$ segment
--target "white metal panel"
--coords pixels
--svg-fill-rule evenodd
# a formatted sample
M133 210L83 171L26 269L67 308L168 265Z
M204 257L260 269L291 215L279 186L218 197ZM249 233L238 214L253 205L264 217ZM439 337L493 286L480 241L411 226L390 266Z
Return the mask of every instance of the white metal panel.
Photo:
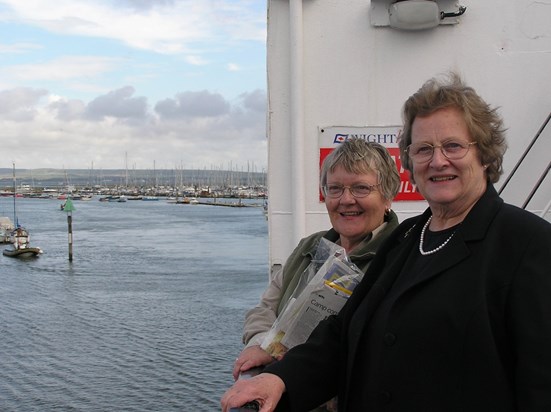
M269 0L268 16L269 176L270 263L282 263L296 244L296 238L329 227L324 205L318 201L318 152L317 137L319 128L328 125L353 126L378 126L401 124L400 111L403 102L430 77L454 69L491 104L499 107L508 128L509 149L505 158L506 173L510 172L551 110L551 3L520 0L509 2L494 0L459 2L468 8L458 23L416 32L398 30L370 25L371 2L363 0L303 0L302 5L302 102L303 142L302 165L304 184L304 226L296 228L290 189L297 176L293 176L292 155L291 126L294 114L291 109L291 84L298 84L291 80L290 19L289 0ZM427 206L425 202L395 202L393 206L401 220L422 211ZM516 181L504 194L507 201L517 204L532 182ZM535 170L518 177L522 180L535 175L536 163L544 162L551 150L550 140L547 136L538 150L539 156L528 168ZM547 191L539 194L528 207L533 210L542 210L551 196L548 182Z

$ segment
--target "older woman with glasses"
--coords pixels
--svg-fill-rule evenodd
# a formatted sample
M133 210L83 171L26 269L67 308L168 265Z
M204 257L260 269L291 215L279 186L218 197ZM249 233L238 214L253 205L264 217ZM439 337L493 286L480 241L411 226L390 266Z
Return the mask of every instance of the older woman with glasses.
M358 139L350 139L331 152L323 162L320 178L320 183L332 226L330 230L316 233L302 239L287 260L282 270L274 276L258 305L247 313L244 328L243 342L247 345L235 362L233 373L236 379L241 373L255 367L263 366L275 360L259 346L262 341L291 295L305 270L313 259L320 239L324 238L340 245L345 249L352 262L365 272L378 247L398 224L397 217L391 209L391 202L398 192L400 180L396 165L386 149L381 145Z
M399 142L402 162L430 206L422 215L404 221L381 246L366 276L338 315L330 317L316 328L306 343L290 350L283 360L267 367L264 373L246 383L238 382L222 399L223 410L256 398L263 412L273 411L279 401L281 410L304 411L338 393L339 412L388 412L465 411L474 412L551 411L551 224L531 213L504 203L493 186L502 172L502 161L506 147L502 121L496 112L453 72L447 82L432 79L406 101L403 111L404 128Z

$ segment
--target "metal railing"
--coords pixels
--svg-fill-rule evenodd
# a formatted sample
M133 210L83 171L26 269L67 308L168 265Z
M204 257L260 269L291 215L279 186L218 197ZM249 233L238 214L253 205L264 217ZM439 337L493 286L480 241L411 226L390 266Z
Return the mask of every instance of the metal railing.
M550 112L546 119L524 152L498 192L501 195L519 168L523 163L539 138L543 135L544 130L551 124L551 114ZM545 180L551 168L551 158L546 167L541 174L522 205L522 209L527 209L526 208ZM551 207L551 199L541 213L541 217L545 217L545 216Z

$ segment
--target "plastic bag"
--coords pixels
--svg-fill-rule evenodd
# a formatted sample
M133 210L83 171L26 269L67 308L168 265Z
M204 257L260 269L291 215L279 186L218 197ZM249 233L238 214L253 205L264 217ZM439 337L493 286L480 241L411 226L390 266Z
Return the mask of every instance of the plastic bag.
M275 358L280 358L291 348L306 341L309 336L318 323L331 315L337 314L344 305L363 276L363 272L349 260L344 249L324 239L318 247L317 257L319 252L321 256L329 252L329 256L324 260L322 265L318 268L314 276L304 276L296 287L294 292L263 341L261 347ZM305 278L309 278L307 284Z

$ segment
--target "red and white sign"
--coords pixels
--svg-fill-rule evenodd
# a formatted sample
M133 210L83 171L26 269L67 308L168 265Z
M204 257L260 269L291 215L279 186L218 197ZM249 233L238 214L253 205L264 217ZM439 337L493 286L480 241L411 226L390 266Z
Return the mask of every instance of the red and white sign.
M351 138L360 138L369 141L376 142L387 148L391 156L395 162L401 179L400 189L394 201L401 201L424 200L422 196L411 182L409 178L409 172L402 168L399 153L397 141L398 134L400 130L400 126L373 126L371 127L330 127L320 128L318 141L320 157L319 162L320 168L325 157L340 144ZM320 194L320 201L322 199Z

